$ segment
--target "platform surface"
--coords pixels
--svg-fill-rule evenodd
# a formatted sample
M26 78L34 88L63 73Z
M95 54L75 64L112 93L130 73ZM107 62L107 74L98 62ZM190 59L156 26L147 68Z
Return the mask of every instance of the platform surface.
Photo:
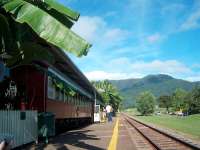
M69 131L65 133L59 135L55 137L50 139L48 145L43 144L39 144L25 149L39 149L52 150L56 149L61 150L116 150L114 149L121 150L132 150L136 149L132 135L131 127L127 125L128 124L124 121L122 117L118 116L119 117L113 118L113 122L109 122L93 124L78 130Z

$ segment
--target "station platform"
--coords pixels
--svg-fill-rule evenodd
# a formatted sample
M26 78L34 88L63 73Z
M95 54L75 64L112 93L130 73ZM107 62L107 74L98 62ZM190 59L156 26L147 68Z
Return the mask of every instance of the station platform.
M129 126L121 116L118 116L113 118L113 122L98 123L87 126L78 130L74 130L66 132L54 137L49 140L49 144L45 145L44 144L40 144L25 149L36 149L55 150L53 149L62 150L117 150L132 150L136 149L136 147L134 143L134 137L131 135L133 134L131 130L132 127Z

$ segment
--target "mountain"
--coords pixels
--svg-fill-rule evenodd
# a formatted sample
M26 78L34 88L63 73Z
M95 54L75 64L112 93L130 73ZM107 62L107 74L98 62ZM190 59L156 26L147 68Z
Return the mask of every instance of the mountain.
M124 99L123 103L124 107L133 106L135 103L137 95L142 92L146 91L150 91L157 97L159 97L161 95L171 95L177 88L181 88L187 91L191 91L194 87L200 85L200 82L190 82L185 80L179 79L174 78L168 75L163 74L160 74L156 75L149 75L143 78L134 79L116 80L109 80L111 83L117 87Z

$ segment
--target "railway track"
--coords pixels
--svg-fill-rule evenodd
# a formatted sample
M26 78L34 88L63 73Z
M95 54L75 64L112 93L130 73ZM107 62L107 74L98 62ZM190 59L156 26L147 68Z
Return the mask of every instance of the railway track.
M143 137L143 139L147 141L144 142L147 143L156 150L200 150L200 146L191 143L178 138L167 133L150 126L143 123L130 116L126 114L123 114L124 117L127 122L139 133L138 135Z

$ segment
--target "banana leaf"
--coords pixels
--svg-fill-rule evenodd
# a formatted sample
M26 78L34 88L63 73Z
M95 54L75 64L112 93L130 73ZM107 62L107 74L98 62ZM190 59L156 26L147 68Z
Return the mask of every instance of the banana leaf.
M66 27L70 28L72 27L74 23L73 21L77 21L80 15L80 14L64 6L53 0L45 0L43 1L39 0L35 1L31 0L24 0L38 7L49 14L60 22L63 23Z
M83 55L87 55L88 51L88 50L91 46L90 44L73 32L61 22L57 20L57 19L50 15L46 12L38 7L26 1L22 0L13 0L6 3L2 6L6 11L7 12L11 13L14 19L18 22L23 24L24 23L28 24L38 35L39 36L48 42L53 44L60 48L72 53L79 57ZM59 8L54 5L54 8ZM50 0L47 1L50 2Z
M11 30L10 32L9 24L6 17L5 16L0 14L0 54L6 52L4 51L9 52L10 52L12 43Z
M78 12L73 11L65 6L64 6L60 4L54 0L44 0L44 3L48 4L49 9L53 9L67 16L71 19L75 21L77 21L80 15Z

